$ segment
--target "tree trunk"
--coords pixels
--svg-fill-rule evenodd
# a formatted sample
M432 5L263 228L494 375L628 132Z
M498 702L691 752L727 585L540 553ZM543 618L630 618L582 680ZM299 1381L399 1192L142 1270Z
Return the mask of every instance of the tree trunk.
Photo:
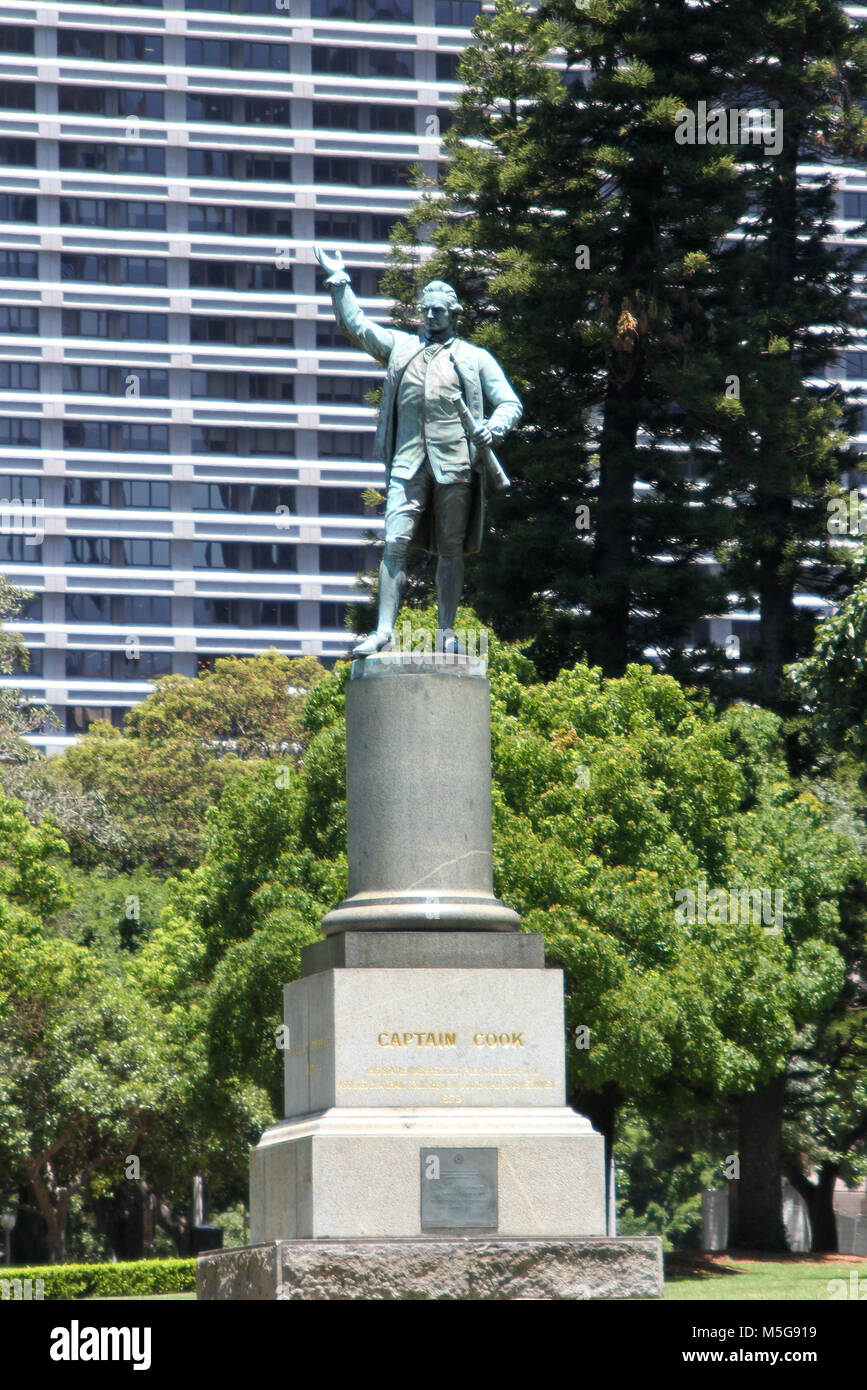
M810 1193L807 1200L812 1234L812 1251L819 1253L838 1253L838 1236L836 1216L833 1204L834 1191L837 1177L839 1173L839 1165L826 1160L820 1169L818 1182L810 1185Z
M785 1075L780 1075L767 1084L760 1086L741 1099L739 1121L739 1151L740 1169L729 1242L730 1248L743 1250L786 1251L787 1247L782 1211L782 1124L785 1087Z
M600 450L600 468L593 566L595 595L592 605L593 617L589 655L592 664L601 666L604 676L622 677L627 663L633 551L633 491L635 479L635 454L639 415L636 383L631 380L622 386L608 376Z

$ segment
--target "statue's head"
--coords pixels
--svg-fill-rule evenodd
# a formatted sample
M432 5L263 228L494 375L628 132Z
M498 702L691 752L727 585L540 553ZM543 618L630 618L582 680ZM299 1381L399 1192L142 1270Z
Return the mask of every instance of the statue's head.
M422 321L428 333L442 333L447 330L454 331L462 307L452 286L443 281L433 280L426 285L422 293L420 305Z

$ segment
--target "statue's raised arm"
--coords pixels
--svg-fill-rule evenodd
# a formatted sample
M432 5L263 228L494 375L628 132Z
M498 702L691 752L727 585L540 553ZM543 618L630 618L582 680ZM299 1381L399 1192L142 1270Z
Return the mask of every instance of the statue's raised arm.
M319 263L328 274L325 283L330 292L337 322L344 333L351 341L383 363L387 362L395 344L396 332L374 322L363 313L351 288L351 278L345 266L340 249L330 253L320 246L315 244L314 252Z
M438 555L437 595L442 650L459 650L453 627L463 583L464 555L479 551L483 534L486 479L497 489L509 484L491 449L522 417L522 405L499 364L489 352L457 336L456 323L462 308L453 287L439 280L427 283L421 298L422 331L414 334L381 326L367 317L357 303L340 251L329 253L317 245L314 252L323 268L339 325L348 338L387 366L373 456L385 465L387 487L384 544L379 580L378 628L355 647L355 656L371 656L390 644L406 578L406 553L411 542Z

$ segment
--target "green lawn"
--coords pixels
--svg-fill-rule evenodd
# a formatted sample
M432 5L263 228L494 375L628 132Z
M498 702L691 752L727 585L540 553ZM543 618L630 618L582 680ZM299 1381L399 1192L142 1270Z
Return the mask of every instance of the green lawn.
M778 1299L792 1301L827 1301L867 1297L867 1259L850 1256L792 1256L784 1258L726 1255L668 1256L666 1260L665 1299L676 1301L757 1301ZM843 1284L828 1288L831 1280L840 1280Z

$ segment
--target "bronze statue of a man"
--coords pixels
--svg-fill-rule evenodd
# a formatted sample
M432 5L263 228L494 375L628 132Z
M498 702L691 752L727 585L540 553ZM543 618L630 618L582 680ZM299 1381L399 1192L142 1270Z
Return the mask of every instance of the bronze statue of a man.
M456 320L462 308L452 287L440 280L427 283L420 302L423 332L417 335L381 326L365 316L357 303L340 252L330 256L317 246L315 255L325 270L337 321L346 336L387 367L375 443L375 457L384 463L386 474L385 546L379 573L379 610L376 630L354 648L354 656L370 656L390 643L406 580L406 555L412 540L439 557L436 578L439 625L444 635L443 650L457 650L453 629L463 583L464 555L479 551L483 535L486 473L507 487L508 483L490 449L522 418L521 403L492 354L456 336Z

